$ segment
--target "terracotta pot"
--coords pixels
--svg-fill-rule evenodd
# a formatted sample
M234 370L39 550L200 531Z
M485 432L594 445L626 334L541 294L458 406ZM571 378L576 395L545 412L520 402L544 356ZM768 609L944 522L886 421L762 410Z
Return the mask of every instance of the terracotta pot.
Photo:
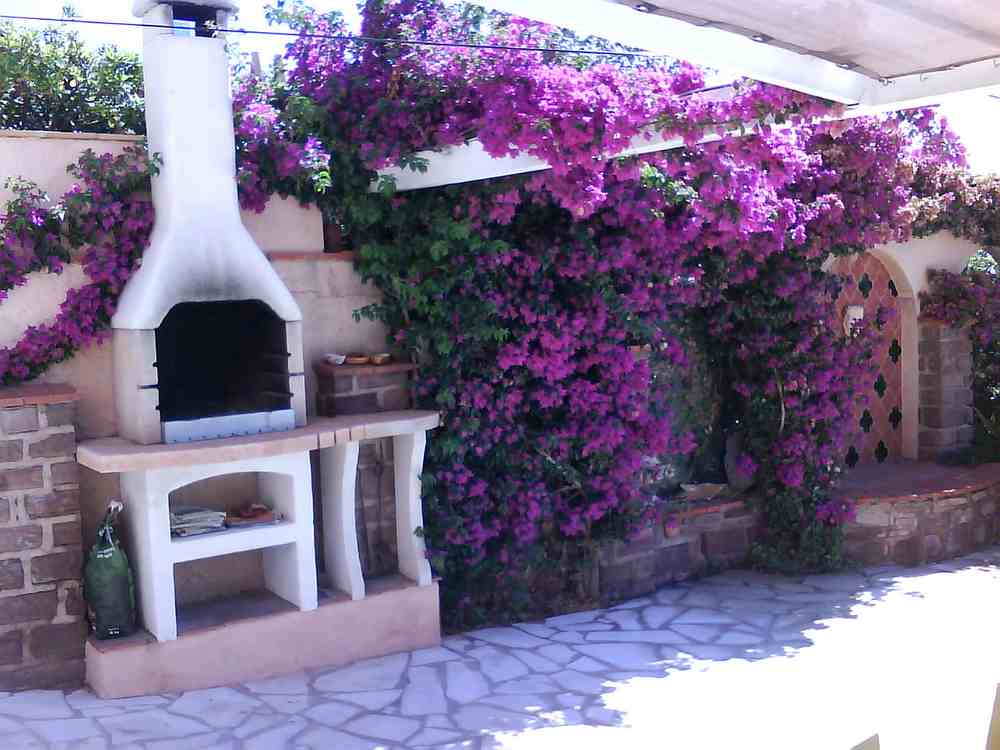
M665 537L672 538L679 536L681 532L680 522L675 519L667 519L663 524L663 532Z

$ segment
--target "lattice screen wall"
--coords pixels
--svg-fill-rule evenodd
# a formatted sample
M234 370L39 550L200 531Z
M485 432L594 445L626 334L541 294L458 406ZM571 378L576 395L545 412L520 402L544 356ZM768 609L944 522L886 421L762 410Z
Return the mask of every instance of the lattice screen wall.
M837 303L835 324L841 331L847 307L857 305L863 307L865 320L872 321L880 307L895 312L881 330L882 338L873 355L877 366L877 374L871 382L860 383L858 387L867 390L868 403L858 409L855 415L858 433L848 452L847 461L851 466L861 463L878 463L902 457L902 421L917 416L902 413L901 366L902 356L898 291L884 265L873 254L865 254L839 258L829 268L829 272L848 277Z

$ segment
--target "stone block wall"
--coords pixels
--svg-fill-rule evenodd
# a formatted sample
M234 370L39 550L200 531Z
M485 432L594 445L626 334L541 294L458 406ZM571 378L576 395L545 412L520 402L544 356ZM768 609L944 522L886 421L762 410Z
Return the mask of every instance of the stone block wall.
M972 444L974 436L972 404L972 345L967 330L948 327L936 322L922 322L920 326L919 357L919 460L934 460L960 452Z
M890 563L913 565L957 557L1000 541L1000 484L985 488L953 495L930 494L911 498L866 502L858 508L856 520L845 527L845 551L851 560L866 565Z
M367 579L398 572L395 517L395 496L392 439L362 441L360 446L356 498L358 538L363 573ZM409 378L415 367L404 363L375 366L331 366L321 363L314 368L318 377L317 412L322 416L369 413L407 409L411 406Z
M592 595L605 604L647 594L667 584L738 565L745 559L756 534L759 518L741 501L723 501L678 514L679 528L668 533L663 523L657 523L633 541L608 543L599 549L597 573L592 582Z
M84 674L85 608L81 592L82 548L74 420L77 392L65 386L45 385L0 389L0 690L70 687L82 684Z

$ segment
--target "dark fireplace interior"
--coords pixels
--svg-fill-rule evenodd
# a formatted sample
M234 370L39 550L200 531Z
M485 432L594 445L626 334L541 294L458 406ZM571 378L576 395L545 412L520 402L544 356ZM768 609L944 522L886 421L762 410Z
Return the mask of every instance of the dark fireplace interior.
M174 4L172 8L173 18L175 25L185 22L191 23L195 30L195 35L201 37L216 37L217 10L212 8L188 4Z
M291 409L286 325L265 303L255 300L231 302L188 302L173 306L156 332L156 342L160 419L164 422Z

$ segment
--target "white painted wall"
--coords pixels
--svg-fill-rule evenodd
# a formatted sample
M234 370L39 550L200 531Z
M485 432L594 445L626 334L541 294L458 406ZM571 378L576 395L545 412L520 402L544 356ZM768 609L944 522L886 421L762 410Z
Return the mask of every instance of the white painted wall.
M917 298L921 292L928 290L927 275L928 269L942 269L957 273L963 270L972 256L980 249L975 243L956 237L949 232L940 232L930 236L913 240L903 243L891 243L878 248L876 254L888 266L901 294L905 292L896 276L900 275L904 279L910 293Z
M323 230L321 213L314 207L301 207L296 201L274 198L263 213L242 212L242 218L252 237L265 252L292 252L304 254L293 260L277 260L272 264L302 310L308 410L313 413L316 385L310 365L326 351L385 350L385 333L383 327L369 322L355 323L352 311L378 300L377 290L361 283L350 262L323 255ZM134 137L0 131L0 185L13 175L30 179L52 196L59 197L75 182L65 169L88 147L99 153L120 153L123 148L140 140ZM82 438L116 434L115 413L111 391L111 344L92 348L52 368L40 380L71 383L80 391L79 424ZM73 263L62 274L32 273L26 285L13 290L0 306L0 346L8 346L20 338L26 328L53 319L69 288L86 283L81 267ZM0 202L9 199L11 193L0 189Z
M273 199L263 214L242 213L243 221L254 240L266 252L299 252L295 259L277 260L272 264L302 311L308 414L314 414L316 384L311 364L328 351L384 351L386 334L382 325L353 321L352 311L378 300L377 290L360 282L351 262L323 254L322 218L316 208L304 208L292 200ZM138 140L132 137L0 132L0 186L10 175L29 178L57 198L74 183L64 169L88 147L99 153L119 153L125 146ZM112 386L112 361L110 340L53 367L40 378L42 382L70 382L80 393L77 423L80 439L116 435L117 429ZM72 264L62 274L32 273L27 284L12 291L0 307L0 346L7 346L19 339L27 327L52 319L69 289L86 282L81 266ZM260 552L251 552L178 565L174 573L178 599L182 603L260 587L263 576ZM85 545L89 545L108 498L121 495L118 476L81 471L81 499ZM210 485L212 496L239 497L242 486L238 478L227 483ZM0 188L0 203L11 197Z

